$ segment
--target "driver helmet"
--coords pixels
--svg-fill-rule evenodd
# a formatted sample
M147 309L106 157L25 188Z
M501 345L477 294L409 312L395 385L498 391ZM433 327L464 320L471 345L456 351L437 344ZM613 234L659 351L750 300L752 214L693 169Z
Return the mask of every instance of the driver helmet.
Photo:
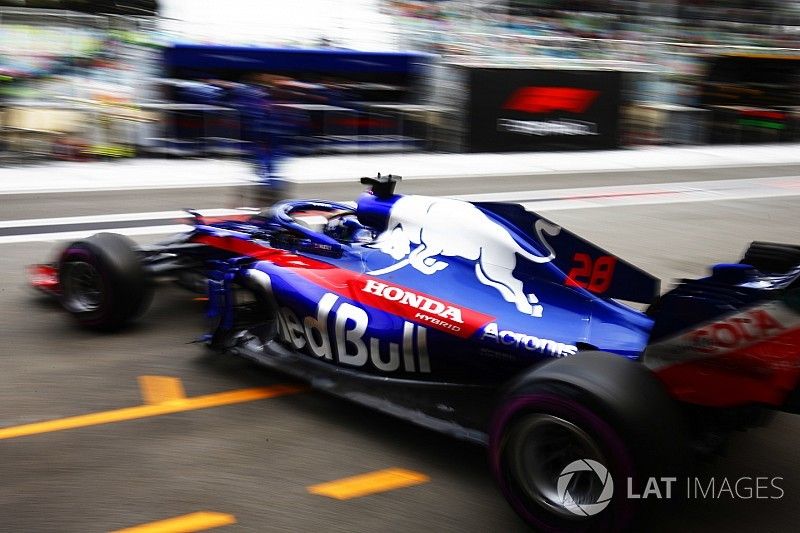
M347 242L366 243L374 241L376 235L374 231L360 223L354 213L332 218L326 225L324 232L326 235L340 242Z

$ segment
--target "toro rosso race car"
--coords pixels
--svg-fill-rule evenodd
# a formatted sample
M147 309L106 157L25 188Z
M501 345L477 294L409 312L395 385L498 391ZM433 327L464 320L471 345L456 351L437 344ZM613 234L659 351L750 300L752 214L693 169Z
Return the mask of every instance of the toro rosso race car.
M193 229L154 246L139 247L124 237L106 232L65 246L55 263L34 266L32 285L53 295L82 326L105 330L118 329L143 311L156 281L171 280L207 294L212 327L203 339L216 350L245 357L310 382L314 387L455 436L488 445L490 466L501 491L518 514L540 531L602 531L629 528L637 501L625 497L626 484L640 486L652 475L678 476L698 453L713 451L729 431L761 423L770 408L796 412L800 403L800 247L753 242L740 263L715 265L710 277L683 281L661 296L658 279L519 205L394 194L398 176L361 179L369 188L354 205L315 200L286 201L242 219L210 223L195 212ZM648 304L644 313L620 301Z

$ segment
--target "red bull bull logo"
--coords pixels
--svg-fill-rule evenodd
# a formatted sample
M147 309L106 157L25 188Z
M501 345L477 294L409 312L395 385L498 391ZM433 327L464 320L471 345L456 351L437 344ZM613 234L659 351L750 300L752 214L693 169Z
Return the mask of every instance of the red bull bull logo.
M404 196L396 201L391 209L387 227L375 244L378 249L394 258L398 262L386 268L367 272L372 275L386 274L409 266L426 275L433 275L449 266L448 258L460 258L475 262L474 273L481 284L495 288L506 301L515 305L518 311L536 317L542 317L543 308L535 294L525 293L522 281L514 277L513 272L517 265L517 255L531 262L541 264L551 262L555 257L555 252L546 240L545 235L554 236L560 232L561 227L542 219L537 221L534 229L539 240L549 252L546 256L535 255L522 247L504 227L491 219L473 204L452 199L417 196ZM459 232L453 233L453 221L458 221Z

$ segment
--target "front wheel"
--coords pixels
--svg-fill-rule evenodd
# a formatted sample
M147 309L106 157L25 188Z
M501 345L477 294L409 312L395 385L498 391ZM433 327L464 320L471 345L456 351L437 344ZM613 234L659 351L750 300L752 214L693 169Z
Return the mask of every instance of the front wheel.
M120 235L109 233L100 233L86 239L72 243L62 252L59 263L59 280L62 306L84 327L102 330L115 330L123 326L143 311L149 302L152 290L132 240Z

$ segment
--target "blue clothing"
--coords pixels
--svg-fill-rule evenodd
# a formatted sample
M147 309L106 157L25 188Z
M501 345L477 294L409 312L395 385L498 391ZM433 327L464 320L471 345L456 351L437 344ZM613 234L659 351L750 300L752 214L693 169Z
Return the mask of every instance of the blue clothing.
M228 105L236 110L240 117L242 136L250 150L250 158L254 164L259 181L268 187L282 188L279 167L288 154L286 148L290 135L290 131L282 109L276 106L267 91L259 87L242 84L237 84L229 89L226 100Z

